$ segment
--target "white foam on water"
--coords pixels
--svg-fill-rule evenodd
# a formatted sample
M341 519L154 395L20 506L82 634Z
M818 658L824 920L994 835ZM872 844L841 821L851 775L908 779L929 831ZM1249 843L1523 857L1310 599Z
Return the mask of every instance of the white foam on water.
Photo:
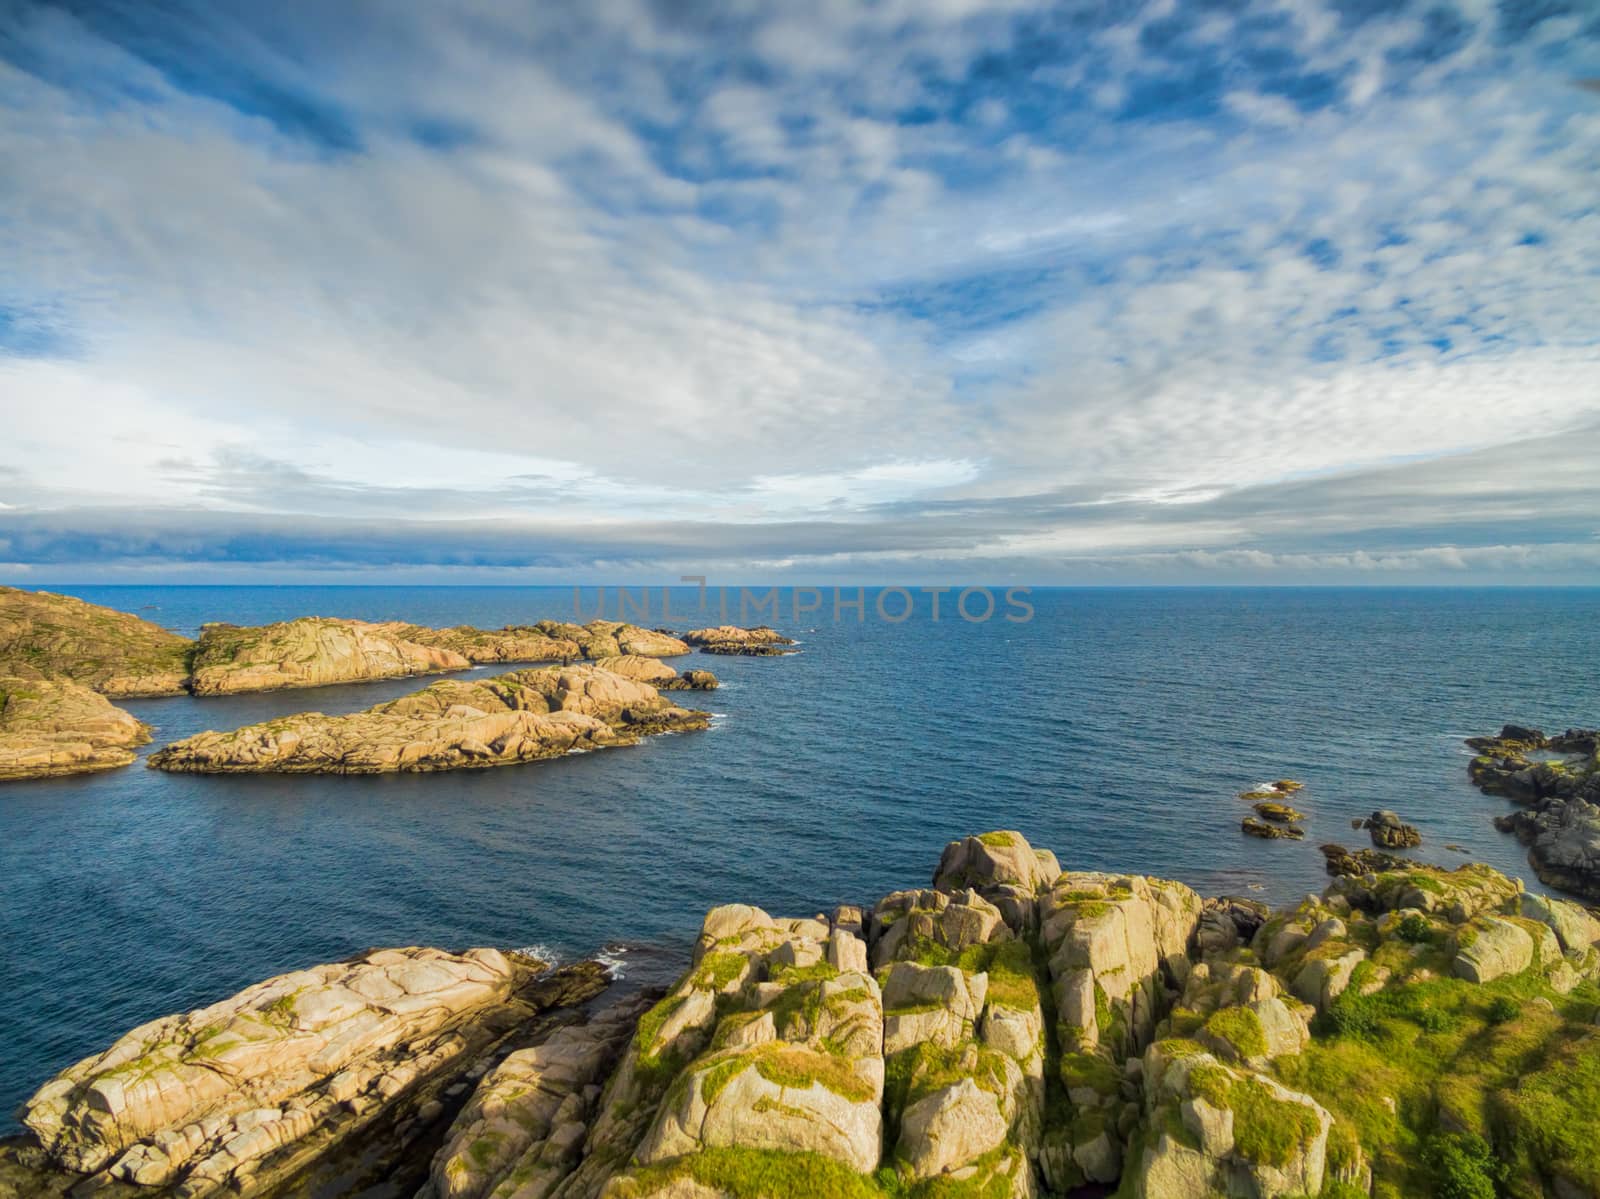
M621 980L626 978L625 970L627 949L623 946L609 945L602 948L595 956L595 960L603 966L612 980Z
M562 964L562 955L544 944L534 944L513 949L512 952L522 956L533 958L546 963L547 967L552 969Z

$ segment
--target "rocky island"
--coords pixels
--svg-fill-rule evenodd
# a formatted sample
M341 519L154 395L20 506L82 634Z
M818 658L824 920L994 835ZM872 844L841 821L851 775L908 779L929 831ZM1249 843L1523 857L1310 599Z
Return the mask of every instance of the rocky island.
M70 596L0 587L0 675L69 680L112 698L179 694L186 688L194 642L133 615L96 605Z
M1571 729L1554 737L1519 725L1505 725L1497 736L1470 738L1466 744L1477 752L1468 768L1470 779L1484 792L1505 797L1522 806L1520 811L1495 819L1496 828L1513 834L1530 849L1527 858L1542 882L1591 899L1600 899L1600 730Z
M486 631L465 625L441 630L395 622L377 623L321 617L309 617L258 627L209 624L202 628L190 686L196 695L230 694L462 671L477 663L566 662L626 656L670 657L689 653L684 642L635 625L605 621L576 625L553 621Z
M765 625L747 629L731 625L724 625L693 630L683 634L683 641L709 654L756 656L779 656L796 652L788 648L796 642Z
M93 690L65 680L0 676L0 781L84 773L128 765L135 760L135 749L151 740L149 727Z
M646 735L706 728L709 714L674 706L654 686L596 666L584 665L523 670L480 681L448 680L361 712L336 717L310 711L226 732L204 732L164 747L149 757L150 767L181 773L294 773L363 774L485 768L546 759L574 752L632 744Z
M590 661L609 673L660 690L709 690L719 685L715 675L703 670L676 671L658 659L688 654L691 646L667 632L602 619L579 625L551 620L490 630L461 626L441 630L413 624L309 617L252 627L209 622L196 642L134 616L67 596L0 587L0 679L9 680L10 708L0 712L0 782L102 769L131 764L134 748L150 740L147 725L96 697L141 697L190 693L203 697L408 677L467 670L477 664ZM614 728L587 731L569 749L627 740ZM357 736L362 723L352 718L319 742L331 754L339 736ZM564 730L542 725L530 733L554 753ZM773 631L727 627L719 632L759 640ZM376 748L361 761L387 761L387 750ZM438 761L454 761L453 751L440 750ZM531 743L516 753L533 754Z
M581 967L539 975L534 964L496 951L390 950L274 979L205 1009L149 1023L44 1085L19 1113L28 1133L0 1148L0 1179L24 1195L203 1196L413 1194L422 1199L996 1199L1110 1193L1138 1199L1586 1196L1600 1192L1599 922L1576 904L1539 898L1486 867L1389 869L1345 878L1277 913L1249 900L1205 899L1180 883L1134 875L1068 870L1013 831L951 842L926 886L805 918L779 918L738 903L708 912L686 973L664 994L573 1007L600 987Z

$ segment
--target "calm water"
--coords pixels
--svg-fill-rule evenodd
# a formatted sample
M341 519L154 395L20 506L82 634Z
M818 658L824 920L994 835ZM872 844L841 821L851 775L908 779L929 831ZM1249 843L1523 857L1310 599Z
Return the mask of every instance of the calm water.
M264 976L385 944L544 946L571 958L617 942L683 947L708 905L740 899L798 915L925 881L947 839L995 827L1017 827L1072 868L1120 869L1175 876L1206 892L1252 892L1277 902L1324 885L1318 841L1359 842L1349 818L1391 806L1423 827L1426 857L1456 863L1449 841L1502 869L1528 876L1519 848L1489 825L1505 806L1466 785L1461 738L1513 721L1563 727L1600 721L1600 591L1274 590L1035 590L1031 623L940 621L779 620L804 642L799 657L681 659L717 671L725 688L698 701L721 715L712 730L551 763L473 773L367 778L199 778L132 768L77 780L0 785L0 1016L9 1051L0 1057L0 1108L7 1112L50 1075L145 1020L212 1001ZM573 614L570 590L474 588L59 588L190 633L210 618L250 624L307 614L493 626ZM243 697L131 701L126 705L157 728L156 743L300 710L354 711L421 685L399 682ZM1296 801L1311 817L1305 844L1243 838L1238 790L1285 774L1310 784Z

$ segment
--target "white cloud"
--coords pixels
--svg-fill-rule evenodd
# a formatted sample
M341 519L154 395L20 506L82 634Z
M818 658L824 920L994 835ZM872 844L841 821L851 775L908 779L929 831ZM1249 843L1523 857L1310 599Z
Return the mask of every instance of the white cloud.
M824 4L801 16L736 5L668 20L646 0L627 0L578 16L481 5L390 14L381 48L355 42L297 56L235 31L227 58L335 105L360 133L360 152L323 152L250 112L173 86L159 71L50 9L24 16L20 35L50 68L33 74L0 60L1 307L59 325L60 352L0 360L2 502L35 511L107 502L317 514L369 513L406 495L423 518L526 517L559 494L574 519L628 519L658 509L762 521L940 499L1024 497L1064 488L1117 505L1199 509L1249 487L1592 427L1599 414L1600 220L1591 203L1600 109L1549 68L1571 28L1545 21L1536 47L1497 41L1490 11L1433 61L1407 59L1428 28L1398 13L1350 26L1328 4L1285 4L1251 28L1164 2L1047 46L1052 9L1009 0ZM940 555L1142 553L1173 535L1145 518L1090 524L1064 510L1053 527L992 530ZM1267 71L1232 71L1220 114L1182 104L1201 56L1237 52L1248 35L1330 95L1316 108ZM1242 549L1272 523L1262 512L1186 523L1187 545ZM1160 119L1109 124L1107 115L1159 83L1175 98ZM411 136L420 121L460 135L437 144ZM1516 556L1477 556L1471 569L1518 569ZM992 68L1022 50L1014 79Z

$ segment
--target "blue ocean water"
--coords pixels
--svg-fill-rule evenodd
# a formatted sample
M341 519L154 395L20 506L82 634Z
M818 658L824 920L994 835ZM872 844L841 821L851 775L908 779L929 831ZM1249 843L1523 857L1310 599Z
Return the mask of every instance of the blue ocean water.
M686 949L707 906L739 900L798 915L924 883L949 838L998 827L1016 828L1075 868L1136 871L1180 878L1206 893L1250 893L1279 902L1325 885L1318 842L1363 843L1349 819L1392 806L1424 830L1423 857L1455 864L1448 842L1533 883L1519 847L1489 824L1505 806L1466 784L1463 738L1512 720L1558 728L1600 721L1600 590L1033 590L1031 621L967 623L949 611L933 622L924 596L911 620L895 623L824 609L792 620L790 592L775 623L803 641L797 657L681 659L717 671L724 689L689 699L720 714L712 730L559 761L483 772L362 778L177 776L136 767L82 778L0 786L0 1010L9 1052L0 1056L0 1111L8 1112L50 1075L151 1017L208 1003L268 975L387 944L543 946L570 959L619 943ZM452 588L143 588L55 587L192 634L205 619L250 624L308 614L489 626L574 615L570 589ZM156 743L294 711L353 711L423 685L407 680L254 696L128 701L157 730ZM1309 784L1294 802L1310 815L1306 842L1257 842L1241 835L1239 789L1287 774ZM673 593L677 628L701 623L693 590Z

